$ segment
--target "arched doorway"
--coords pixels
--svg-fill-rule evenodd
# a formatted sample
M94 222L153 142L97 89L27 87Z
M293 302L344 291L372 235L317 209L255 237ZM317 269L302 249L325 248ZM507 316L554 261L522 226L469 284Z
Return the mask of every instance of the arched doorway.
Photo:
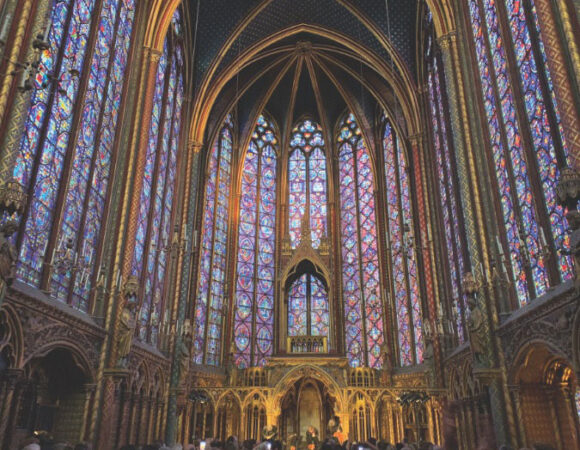
M16 417L16 440L36 430L45 431L57 441L68 441L73 442L85 439L86 418L84 413L88 402L92 401L92 390L87 388L91 378L81 366L70 350L63 348L58 348L51 351L46 355L32 360L25 366L25 371L28 375L21 392L18 413Z
M241 413L241 409L238 400L232 393L228 393L220 400L217 407L216 430L215 437L224 442L231 436L240 437Z
M542 443L549 443L559 449L579 448L580 442L580 430L576 399L578 383L571 364L563 358L555 354L545 345L538 344L530 346L520 354L519 362L514 371L514 384L512 388L512 398L516 411L520 412L518 419L521 444L525 446Z
M318 434L321 441L326 435L326 428L329 420L335 415L336 405L336 400L331 394L328 388L322 381L309 377L305 377L297 380L289 387L281 401L281 413L279 423L279 427L282 440L286 441L293 435L301 437L304 444L307 429L311 426L318 430Z

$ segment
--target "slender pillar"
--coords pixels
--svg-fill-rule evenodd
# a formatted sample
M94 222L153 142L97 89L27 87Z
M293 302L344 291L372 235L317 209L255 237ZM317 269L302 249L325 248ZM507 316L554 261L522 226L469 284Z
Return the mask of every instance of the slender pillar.
M83 417L81 431L79 437L79 441L85 441L87 437L87 431L89 424L89 412L92 405L93 398L96 387L96 384L86 384L84 387L85 396L85 400L83 413Z
M5 393L2 405L0 411L0 446L8 448L10 443L9 440L12 433L9 428L9 424L14 413L14 405L16 402L15 393L17 389L18 382L21 380L24 373L22 369L8 369L5 374Z
M519 438L517 442L519 446L527 447L526 431L524 425L522 413L521 403L520 390L519 386L514 385L509 387L512 400L514 405L514 409L517 422L517 428L519 432Z
M181 232L185 243L185 250L181 263L179 267L181 273L176 282L181 281L181 285L174 293L178 296L177 317L177 323L185 323L187 310L190 277L192 261L193 249L197 243L192 242L192 238L186 235L187 230L193 230L195 219L196 203L200 180L199 174L200 154L202 143L191 141L188 145L185 187L187 208L183 211L183 224ZM184 346L191 349L191 342L182 342L183 338L191 341L191 336L177 333L173 350L167 417L166 441L170 445L175 444L177 433L178 399L179 390L185 386L180 386L180 380L183 384L186 379L187 374L181 374L182 366L178 350ZM173 268L177 275L178 267Z
M32 42L31 37L36 35L26 35L28 29L27 24L30 19L34 4L33 0L20 0L16 2L13 0L7 2L4 18L10 14L13 18L7 36L7 42L8 46L2 50L8 50L8 54L4 53L3 55L6 59L5 74L0 84L0 122L3 121L13 93L15 88L15 80L18 84L23 74L23 69L17 66L16 63L20 63L21 51L23 46L28 42ZM42 23L47 19L43 15L33 19L36 25ZM41 35L44 31L41 26L35 27L32 28L37 28Z

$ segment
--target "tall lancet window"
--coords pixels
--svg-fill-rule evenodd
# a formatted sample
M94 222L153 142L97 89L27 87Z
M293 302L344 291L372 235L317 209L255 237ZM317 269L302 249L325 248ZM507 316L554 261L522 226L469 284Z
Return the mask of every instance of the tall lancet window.
M199 268L199 273L194 318L194 362L198 364L218 365L220 361L226 288L226 262L232 166L233 119L230 113L226 119L212 147L207 164L205 193Z
M329 310L327 289L319 278L310 274L303 274L292 283L288 292L288 336L328 336L329 330Z
M441 216L445 241L444 251L449 272L448 277L452 302L457 312L456 324L459 341L463 342L466 338L466 331L464 326L465 302L461 287L461 279L466 270L464 259L465 245L463 226L459 213L462 209L459 195L457 175L455 169L455 157L451 139L449 135L450 130L448 126L450 122L446 102L442 62L438 48L434 38L434 29L431 15L429 13L427 25L429 27L425 45L426 49L427 79L429 91L429 103L431 111L432 138L435 151Z
M237 262L237 278L235 296L235 319L233 335L235 346L234 359L239 368L264 365L267 357L272 354L273 346L275 245L276 201L276 170L278 146L278 138L271 122L261 115L258 120L243 163L240 198L240 208Z
M387 244L390 248L391 282L390 290L394 296L399 349L399 359L402 366L422 363L423 359L423 348L421 328L421 316L420 295L418 282L416 256L413 241L413 221L411 199L409 188L408 164L397 137L390 123L385 118L383 132L383 144L386 181L387 213Z
M72 0L68 1L54 0L50 10L49 27L46 39L49 47L42 52L38 72L33 83L33 92L13 176L27 189L30 201L22 219L17 241L20 253L17 271L19 279L31 285L49 290L54 297L84 311L89 308L89 297L97 275L97 264L114 155L114 143L117 130L135 11L135 0ZM71 264L56 264L67 259Z
M469 8L479 79L486 116L491 156L496 172L496 186L505 229L497 238L499 252L504 256L501 267L514 282L519 303L523 304L545 292L550 285L569 278L573 275L569 257L557 252L568 243L563 209L557 205L555 191L560 169L567 164L568 150L561 131L560 119L541 38L533 0L497 2L493 0L469 0Z
M289 232L292 249L299 245L301 238L301 221L307 210L309 213L313 248L318 248L321 238L327 234L327 183L326 160L324 148L324 142L321 126L310 120L305 120L294 128L290 144L290 153L288 170L289 190Z
M164 300L164 284L168 260L167 249L171 240L171 214L175 189L177 158L183 99L183 72L184 68L183 59L182 38L179 33L181 20L177 9L164 44L164 50L159 62L153 100L153 106L141 196L135 247L132 268L132 275L137 276L142 287L138 326L138 338L156 345L161 321L166 320L163 316Z
M340 224L342 251L342 273L345 319L346 352L352 367L366 366L377 368L381 367L381 347L384 341L384 312L381 298L380 273L377 238L375 184L371 158L353 114L349 114L342 122L338 137L340 209Z

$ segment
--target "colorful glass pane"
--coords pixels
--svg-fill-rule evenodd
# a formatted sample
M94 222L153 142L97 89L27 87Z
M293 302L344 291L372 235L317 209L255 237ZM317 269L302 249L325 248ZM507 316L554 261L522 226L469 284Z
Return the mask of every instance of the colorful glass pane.
M47 73L55 74L58 81L49 85L55 95L51 96L47 89L37 89L34 94L26 123L14 174L15 178L25 186L33 185L33 195L29 202L26 220L22 236L17 274L21 280L35 286L39 283L55 209L56 200L59 190L54 187L61 185L65 155L67 151L80 82L82 77L95 0L78 0L73 2L72 7L66 2L55 2L51 11L52 26L49 35L49 49L44 52L41 58L41 69ZM34 168L34 161L40 151L39 163ZM62 47L60 58L56 57ZM39 139L45 133L44 141Z
M308 314L307 281L308 275L304 274L292 284L288 296L288 336L303 336L308 334L308 327L307 329Z
M409 306L409 290L406 279L405 260L404 233L405 225L402 220L400 201L401 191L399 180L399 167L398 154L396 147L394 132L389 122L386 122L383 138L387 195L388 241L390 243L393 286L398 329L399 355L401 365L413 365L412 336L410 322L411 312Z
M313 248L318 248L321 238L327 234L327 182L326 159L324 151L324 141L320 125L310 120L305 120L294 128L290 143L291 148L288 168L289 190L289 232L292 249L299 245L301 238L301 228L302 220L307 209L309 210L312 244Z
M568 226L564 216L564 210L558 203L556 195L556 186L560 176L555 151L553 133L559 133L567 154L567 148L560 128L556 130L551 129L547 114L547 110L538 74L538 69L532 48L530 32L526 20L523 1L519 0L506 0L506 4L519 75L524 97L524 104L530 128L538 170L544 194L544 199L550 219L551 229L557 248L563 248L569 235L566 231ZM533 267L538 266L543 269L544 262L542 256L538 253L541 249L540 236L536 233L527 237L526 242L530 251L533 262ZM560 254L558 259L563 280L569 279L572 275L572 268L569 256ZM546 274L541 277L535 277L536 293L539 295L546 291ZM534 1L530 0L531 12L534 18L534 25L537 31L537 18ZM551 80L549 69L545 62L545 55L541 46L547 80ZM550 89L553 96L553 90L550 82Z
M451 154L447 137L446 120L444 113L440 83L440 76L437 58L435 57L428 78L434 146L436 155L437 169L445 238L451 281L451 291L459 312L456 324L459 341L464 342L466 337L464 332L462 318L465 304L461 288L461 277L465 270L463 258L462 240L458 238L462 233L458 217L458 206L459 200L456 195L455 181L452 170Z
M382 365L380 349L384 341L383 313L380 285L380 274L377 239L374 189L375 185L371 160L355 118L353 114L349 114L343 122L338 135L341 215L341 231L343 266L343 294L345 302L346 346L350 364L354 367L366 365L373 368L378 368Z
M522 215L528 229L535 226L535 215L531 203L531 196L526 164L522 155L521 140L518 125L515 119L515 107L509 84L503 45L498 29L498 22L492 2L485 11L486 23L492 30L489 34L493 67L490 63L485 35L477 0L470 0L469 5L485 109L488 121L489 132L501 200L502 210L514 280L519 299L522 304L529 300L528 281L524 268L523 258L526 250L521 245L520 235L516 218L516 205L522 210ZM501 137L502 119L506 130L509 153L505 150ZM510 180L509 166L513 163L517 182L514 190ZM495 97L493 79L495 73L499 99ZM502 117L497 105L499 101Z
M251 141L244 160L241 184L236 293L236 306L234 323L235 363L241 368L265 364L266 358L272 354L273 346L274 276L275 223L276 213L276 157L277 140L272 125L261 115L258 119Z
M79 235L82 228L82 237L77 251L79 260L90 268L97 246L107 190L112 157L112 139L106 139L105 133L115 136L113 131L104 128L113 125L109 122L114 95L119 99L123 86L123 76L126 64L134 15L134 1L122 2L108 0L103 3L98 30L96 47L91 64L80 125L81 133L74 149L74 158L66 196L63 221L58 239L66 239ZM86 311L92 273L82 273L75 276L72 306ZM70 271L56 271L52 273L51 292L58 299L67 301L72 275Z
M232 142L231 115L229 115L213 146L208 164L208 177L206 181L204 215L198 286L194 317L194 347L193 358L195 363L199 364L218 365L220 361L222 338L222 325L225 303L226 248L227 244L230 190L232 167Z
M290 287L288 294L288 336L328 336L329 332L329 316L328 293L322 281L313 275L305 273L295 280Z

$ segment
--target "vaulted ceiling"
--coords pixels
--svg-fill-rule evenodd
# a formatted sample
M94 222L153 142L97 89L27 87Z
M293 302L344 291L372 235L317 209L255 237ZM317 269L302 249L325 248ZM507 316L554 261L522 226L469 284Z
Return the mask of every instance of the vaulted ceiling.
M196 44L193 74L196 100L208 110L198 114L206 116L205 140L209 139L227 112L237 103L238 121L249 131L259 114L266 108L285 135L299 117L306 115L314 117L327 129L331 130L339 116L345 109L355 111L363 129L370 129L373 113L378 107L395 109L397 101L403 116L412 101L404 96L402 91L413 91L416 84L418 27L422 24L423 1L411 0L213 0L190 3L188 8Z

